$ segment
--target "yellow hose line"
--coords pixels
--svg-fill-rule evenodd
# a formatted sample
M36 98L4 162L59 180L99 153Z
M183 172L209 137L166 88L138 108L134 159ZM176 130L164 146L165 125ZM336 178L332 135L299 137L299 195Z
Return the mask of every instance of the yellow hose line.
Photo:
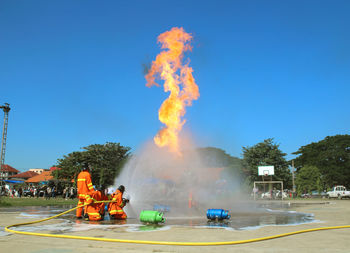
M293 235L310 232L325 230L339 229L346 228L350 228L350 225L349 225L315 228L302 230L275 235L264 237L250 239L244 240L231 241L215 242L182 242L160 241L134 240L105 238L86 237L82 236L63 235L40 233L30 232L26 232L18 231L10 229L10 227L15 227L42 222L55 218L70 212L78 208L88 205L89 204L85 204L68 210L57 215L47 218L35 221L10 225L5 227L5 231L18 234L30 235L48 237L59 238L74 239L87 240L98 241L111 242L128 243L143 244L162 245L185 246L211 246L228 245L232 245L248 243L261 241L274 239ZM111 202L113 201L98 201L97 203L104 203Z

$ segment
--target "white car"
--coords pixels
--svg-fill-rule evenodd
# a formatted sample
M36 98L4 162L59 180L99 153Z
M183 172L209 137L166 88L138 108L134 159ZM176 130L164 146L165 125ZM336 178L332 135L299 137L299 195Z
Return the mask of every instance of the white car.
M287 193L283 191L282 192L279 190L278 189L275 195L275 198L283 198L283 199L288 197Z
M330 198L336 198L340 199L345 198L350 198L350 191L347 191L345 187L340 185L336 186L334 186L332 190L327 192L327 197Z
M272 197L270 192L266 192L261 194L261 198L266 199L271 199Z

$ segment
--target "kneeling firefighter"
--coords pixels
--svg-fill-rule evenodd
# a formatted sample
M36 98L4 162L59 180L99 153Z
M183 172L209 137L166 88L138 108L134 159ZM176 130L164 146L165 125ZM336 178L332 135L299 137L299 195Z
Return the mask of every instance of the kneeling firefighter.
M113 202L109 203L108 208L109 214L112 219L126 219L127 217L126 213L122 210L129 201L128 199L124 199L123 196L124 190L125 192L125 187L122 185L120 185L116 191L111 195L112 199Z
M103 193L104 191L97 190L90 195L87 195L86 201L90 204L86 207L86 213L85 211L86 218L91 221L98 221L103 220L105 213L105 203L96 203L94 202L99 201L108 200L108 197Z

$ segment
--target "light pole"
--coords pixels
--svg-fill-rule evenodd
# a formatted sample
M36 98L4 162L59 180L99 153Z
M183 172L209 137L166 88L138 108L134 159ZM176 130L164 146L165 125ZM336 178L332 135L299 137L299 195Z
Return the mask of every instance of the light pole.
M1 183L1 187L3 183L3 167L5 159L6 145L7 134L8 120L8 116L10 109L9 104L5 102L4 106L0 106L1 110L2 108L4 112L4 120L2 136L1 148L0 167L0 171L1 179L0 177Z
M295 185L295 181L294 176L295 178L294 169L294 160L292 160L292 177L293 191L293 197L296 189Z

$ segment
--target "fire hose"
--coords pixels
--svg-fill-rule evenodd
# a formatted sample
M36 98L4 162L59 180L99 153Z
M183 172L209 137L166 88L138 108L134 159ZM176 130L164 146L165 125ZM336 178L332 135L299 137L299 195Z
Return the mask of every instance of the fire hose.
M231 241L213 242L183 242L161 241L135 240L122 239L112 238L101 238L81 236L66 235L52 234L31 232L27 232L10 229L12 227L18 227L20 226L38 223L53 219L68 213L82 207L89 205L90 204L83 204L85 205L78 206L56 215L47 218L29 222L21 223L10 225L5 227L5 231L12 233L18 234L38 236L57 238L74 239L84 240L99 241L109 242L126 243L143 244L162 245L185 246L210 246L231 245L242 244L274 239L280 238L293 235L311 232L326 230L341 229L346 228L350 228L350 225L336 226L315 228L302 230L291 232L274 235L270 236L257 238L242 240ZM97 201L93 203L108 203L114 201Z

